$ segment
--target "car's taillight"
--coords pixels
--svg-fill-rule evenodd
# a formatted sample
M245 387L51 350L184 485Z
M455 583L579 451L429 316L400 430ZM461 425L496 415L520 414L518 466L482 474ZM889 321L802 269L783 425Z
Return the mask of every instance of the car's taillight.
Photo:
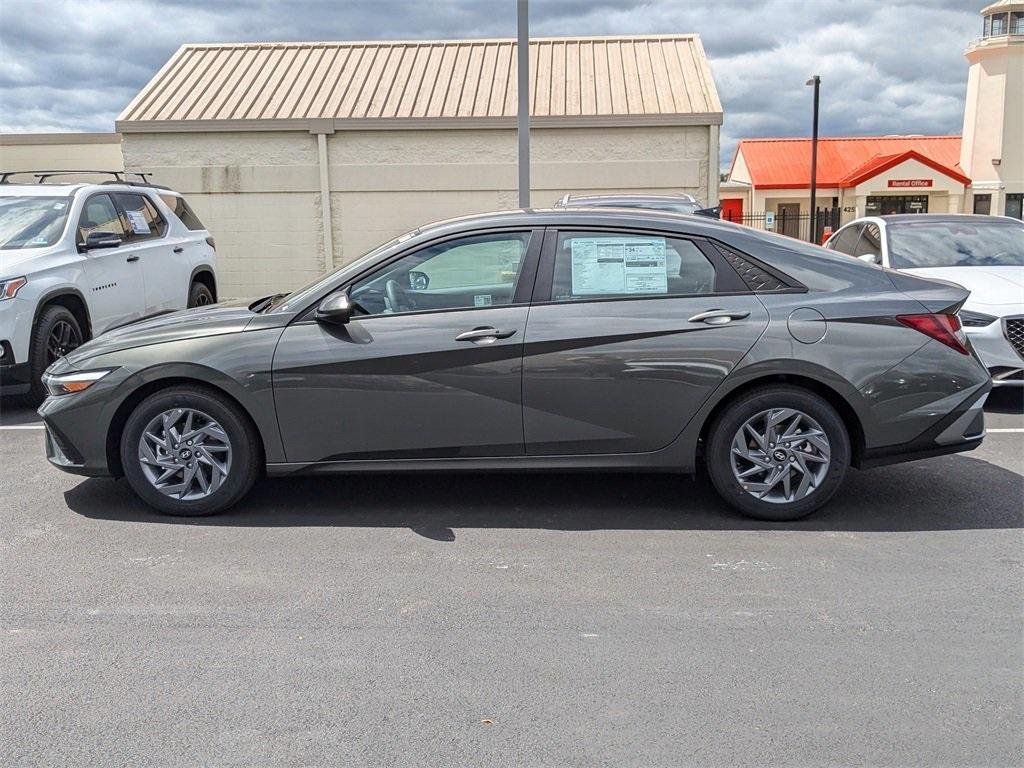
M966 345L967 341L958 316L954 314L915 314L896 316L897 321L938 341L965 355L970 354Z

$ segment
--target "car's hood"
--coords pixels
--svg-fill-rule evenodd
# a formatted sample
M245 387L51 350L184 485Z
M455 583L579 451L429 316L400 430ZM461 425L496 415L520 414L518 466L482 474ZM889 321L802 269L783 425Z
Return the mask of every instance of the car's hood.
M109 331L83 345L68 355L68 362L75 367L77 363L96 356L131 348L169 341L241 332L255 316L248 308L250 301L238 301L174 312L138 322Z
M26 272L32 272L33 268L29 262L49 255L55 250L54 246L44 248L24 248L4 250L0 250L0 279L23 276Z
M901 270L923 277L941 279L959 284L971 292L967 305L993 308L1008 307L1007 313L1024 312L1024 267L1005 266L1001 267L991 267L974 266L968 267L917 268Z

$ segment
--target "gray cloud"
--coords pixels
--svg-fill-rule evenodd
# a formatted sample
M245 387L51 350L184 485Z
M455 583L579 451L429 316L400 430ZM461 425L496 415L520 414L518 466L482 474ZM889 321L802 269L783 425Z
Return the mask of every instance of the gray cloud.
M744 0L531 0L531 32L539 36L601 34L698 32L702 36L724 105L723 160L727 165L738 137L809 134L810 90L802 85L812 73L822 75L822 135L960 132L966 79L965 45L980 32L979 6L968 0L837 0L748 2ZM0 131L112 130L114 117L182 43L282 40L415 39L512 36L515 32L515 2L509 0L151 0L4 0L0 5Z

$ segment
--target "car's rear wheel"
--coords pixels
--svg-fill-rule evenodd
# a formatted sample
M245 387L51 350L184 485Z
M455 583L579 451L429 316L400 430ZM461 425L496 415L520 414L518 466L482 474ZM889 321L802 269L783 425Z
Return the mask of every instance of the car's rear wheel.
M213 295L209 287L197 281L192 283L190 287L187 306L190 308L209 305L215 303Z
M807 389L785 385L775 385L756 389L744 394L728 405L716 418L709 431L706 458L709 475L718 493L732 506L748 516L764 520L785 521L802 518L827 503L842 482L850 461L850 439L842 418L826 400Z
M144 501L161 511L172 515L193 516L213 514L232 506L249 491L259 474L259 438L252 423L236 404L213 390L197 386L176 386L156 393L143 400L128 418L121 438L120 453L125 476L133 489Z
M37 405L43 401L47 394L41 380L42 375L51 363L83 344L83 332L77 319L71 311L62 305L54 304L43 308L35 324L30 342L29 360L30 376L30 388L25 398L28 405Z

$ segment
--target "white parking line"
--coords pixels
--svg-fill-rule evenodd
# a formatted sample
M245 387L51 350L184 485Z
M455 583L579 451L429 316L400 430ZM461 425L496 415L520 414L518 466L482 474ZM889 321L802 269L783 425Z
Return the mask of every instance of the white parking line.
M0 426L0 430L24 430L43 429L46 427L42 424L31 424L27 425L8 425Z
M990 428L986 430L989 433L1024 433L1024 428Z

